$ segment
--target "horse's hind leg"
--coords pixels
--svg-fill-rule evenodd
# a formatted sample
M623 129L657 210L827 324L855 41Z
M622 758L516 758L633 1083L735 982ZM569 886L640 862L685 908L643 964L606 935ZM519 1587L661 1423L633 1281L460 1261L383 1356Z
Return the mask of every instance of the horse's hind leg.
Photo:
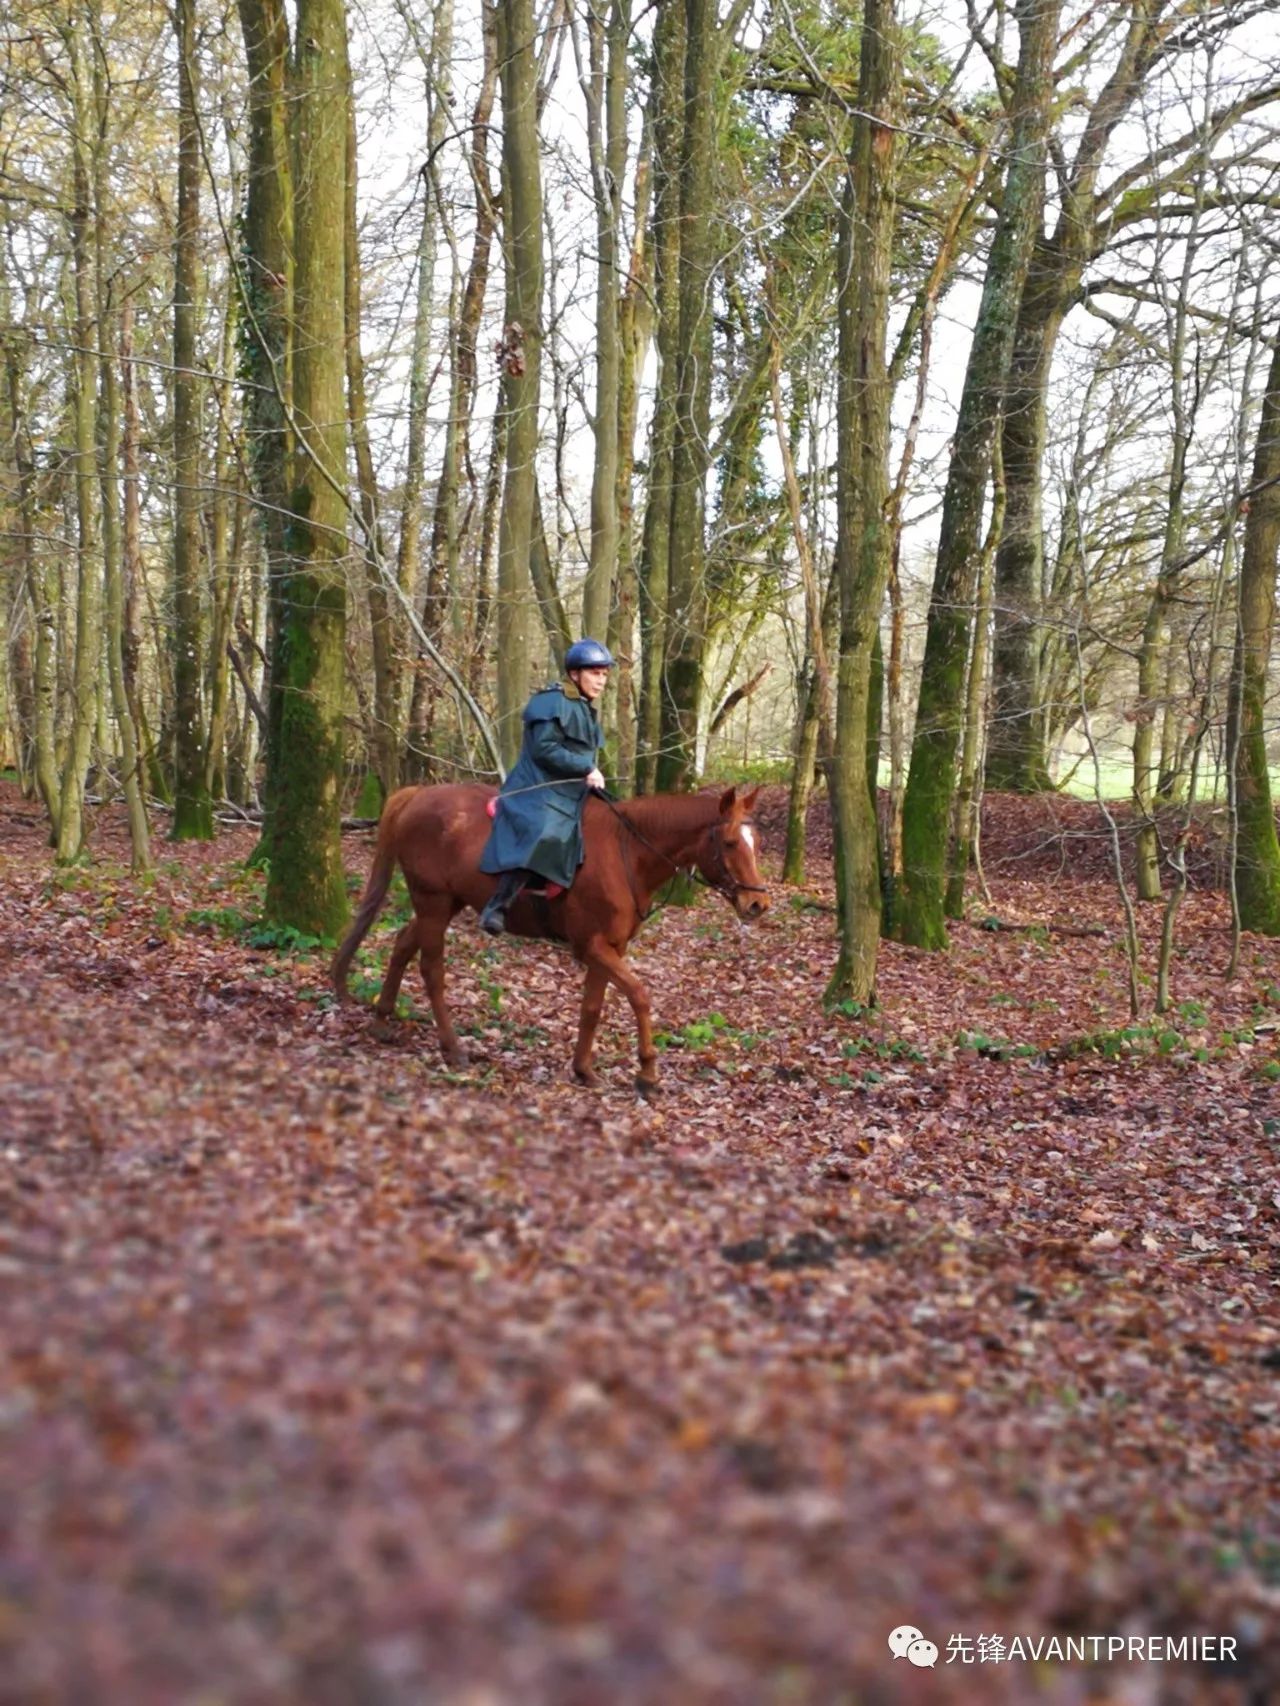
M398 932L375 1007L376 1012L384 1018L394 1015L397 998L405 972L418 946L419 937L418 922L416 918L411 920Z
M467 1063L467 1053L457 1037L445 999L444 940L447 929L458 907L447 896L435 897L419 914L417 921L417 943L420 949L419 964L434 1016L442 1053L447 1064L453 1067L464 1067Z

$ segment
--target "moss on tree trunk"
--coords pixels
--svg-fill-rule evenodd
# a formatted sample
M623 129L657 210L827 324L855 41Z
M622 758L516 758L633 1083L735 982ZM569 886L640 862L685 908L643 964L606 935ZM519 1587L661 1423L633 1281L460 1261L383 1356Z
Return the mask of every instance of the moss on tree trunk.
M836 568L840 597L840 643L837 677L836 749L831 767L839 924L838 955L826 991L826 1000L873 1001L881 920L881 880L876 803L876 767L879 741L883 671L879 648L879 619L888 574L891 530L887 516L890 388L885 359L895 191L895 146L899 83L897 28L891 0L867 0L862 39L858 99L840 229Z
M294 400L300 440L286 549L289 562L277 659L280 676L279 746L272 793L276 812L266 903L268 918L314 936L338 935L348 914L340 837L346 601L347 512L344 496L344 230L347 60L343 0L300 0L293 107L296 202L296 326Z
M1280 852L1269 775L1266 742L1266 709L1269 665L1275 625L1277 560L1280 549L1280 335L1278 331L1259 426L1241 565L1234 693L1238 732L1230 744L1235 756L1235 789L1238 820L1234 873L1242 928L1271 936L1280 936Z

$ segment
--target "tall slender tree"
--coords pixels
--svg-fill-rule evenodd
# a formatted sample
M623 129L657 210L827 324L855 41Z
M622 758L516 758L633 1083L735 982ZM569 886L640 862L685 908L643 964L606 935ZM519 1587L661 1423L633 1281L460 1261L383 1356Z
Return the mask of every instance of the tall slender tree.
M1240 570L1231 721L1228 744L1233 760L1237 823L1234 877L1242 928L1280 937L1280 853L1270 781L1266 739L1268 673L1275 631L1277 563L1280 552L1280 329L1278 325L1259 421Z
M709 462L712 332L714 100L718 53L715 0L684 0L685 26L683 139L681 151L679 216L678 332L676 342L663 694L656 782L660 790L685 788L693 781L697 762L697 729L703 686L703 663L706 639L705 530L706 481Z
M126 687L124 663L125 608L121 493L122 423L119 371L114 333L116 313L108 249L108 154L111 113L101 13L96 0L91 0L90 19L93 41L93 103L95 118L95 142L93 172L95 306L98 326L99 413L101 426L101 499L106 657L112 710L119 739L121 779L129 823L132 870L141 872L151 866L150 833L143 794L141 757L136 726Z
M903 812L903 872L894 924L900 939L917 946L939 949L947 944L944 910L948 829L964 713L964 693L977 573L981 552L981 525L994 439L1032 245L1041 217L1054 55L1062 0L1018 0L1019 54L1010 113L1008 163L963 390L944 498L915 731Z
M70 69L72 200L70 218L74 328L75 343L67 364L74 437L76 570L74 658L71 681L71 719L62 771L56 844L58 863L71 864L85 855L84 802L97 713L102 641L99 476L97 456L96 366L94 356L99 330L95 310L91 220L92 206L94 117L84 14L78 5L64 31Z
M291 102L295 207L295 283L293 405L298 441L287 538L288 574L280 620L280 725L272 790L276 814L265 906L269 919L323 938L337 934L348 912L341 848L346 603L347 511L345 496L344 311L345 189L347 173L347 50L344 0L299 0Z
M263 795L264 821L259 856L270 858L276 821L273 785L281 770L278 747L282 715L284 671L280 651L285 628L286 528L290 492L291 435L289 419L291 388L290 332L293 307L293 175L288 128L289 29L284 0L238 0L248 75L249 134L240 269L242 364L245 375L244 417L250 475L264 547L267 588L267 643L271 656L267 685L266 770Z
M654 26L650 96L653 113L653 255L657 377L649 434L647 496L638 589L641 672L638 711L636 791L651 792L656 784L662 729L670 565L671 493L679 323L680 167L684 128L684 70L686 23L683 3L672 3L660 8Z
M206 737L202 696L203 664L201 565L201 389L197 346L200 255L200 187L202 171L198 109L198 67L194 0L176 0L174 13L178 80L178 176L174 256L173 339L173 615L175 784L171 839L211 839L215 830L205 769Z
M881 911L874 753L878 746L878 695L874 745L868 738L874 653L889 564L890 532L887 515L891 390L885 365L895 204L895 166L900 73L898 35L892 0L865 0L858 93L840 227L836 572L839 586L840 638L837 678L836 749L831 769L836 847L839 953L827 990L828 999L873 1000Z
M503 114L504 254L506 265L506 299L503 350L503 407L507 415L506 469L499 523L497 604L498 733L505 764L515 763L522 739L521 712L528 692L531 642L530 560L534 542L539 389L541 368L543 264L543 206L538 134L536 30L532 0L501 0L499 46Z
M603 2L588 6L586 56L576 27L572 31L580 81L587 106L589 155L596 217L597 267L596 278L594 447L589 558L583 598L583 631L603 638L608 630L617 564L619 531L618 490L620 381L622 356L619 304L623 246L621 225L623 185L627 150L626 96L628 83L627 53L630 31L630 0L609 0L607 14Z

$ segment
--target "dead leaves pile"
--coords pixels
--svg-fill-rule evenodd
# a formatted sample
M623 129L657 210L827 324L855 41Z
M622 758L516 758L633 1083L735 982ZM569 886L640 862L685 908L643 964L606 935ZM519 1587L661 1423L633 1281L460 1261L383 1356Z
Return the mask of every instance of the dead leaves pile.
M822 1013L833 918L780 892L769 921L746 933L712 900L651 925L635 951L665 1035L664 1096L650 1107L633 1096L630 1013L610 1006L599 1060L612 1088L591 1096L566 1083L578 977L553 948L487 943L463 923L451 949L452 996L477 1062L464 1078L441 1071L428 1020L378 1032L368 1011L327 1008L321 958L259 953L189 917L247 903L247 831L175 851L147 886L111 867L120 827L104 813L98 868L66 887L52 884L36 818L8 788L0 828L0 1022L5 1036L0 1251L6 1327L0 1405L0 1699L57 1702L521 1703L992 1700L1260 1700L1277 1691L1280 1092L1272 1082L1280 944L1253 938L1227 987L1222 896L1193 892L1180 919L1175 1014L1128 1041L1115 900L1101 880L1015 873L1049 831L1036 803L998 802L986 852L1002 917L1104 923L1105 939L960 928L947 958L885 946L880 1010L873 1018ZM947 1634L1230 1633L1241 1658L1225 1670L945 1665ZM924 1628L944 1659L904 1684L885 1639L904 1620ZM368 838L352 837L349 864L363 875ZM831 901L820 858L809 900Z

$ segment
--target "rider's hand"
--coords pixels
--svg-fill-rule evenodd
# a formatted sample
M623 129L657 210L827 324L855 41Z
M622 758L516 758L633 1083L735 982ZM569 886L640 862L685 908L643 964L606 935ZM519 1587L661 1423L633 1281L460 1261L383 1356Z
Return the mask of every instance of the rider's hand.
M605 778L598 768L593 768L587 775L585 779L586 786L589 790L604 791L606 786Z

